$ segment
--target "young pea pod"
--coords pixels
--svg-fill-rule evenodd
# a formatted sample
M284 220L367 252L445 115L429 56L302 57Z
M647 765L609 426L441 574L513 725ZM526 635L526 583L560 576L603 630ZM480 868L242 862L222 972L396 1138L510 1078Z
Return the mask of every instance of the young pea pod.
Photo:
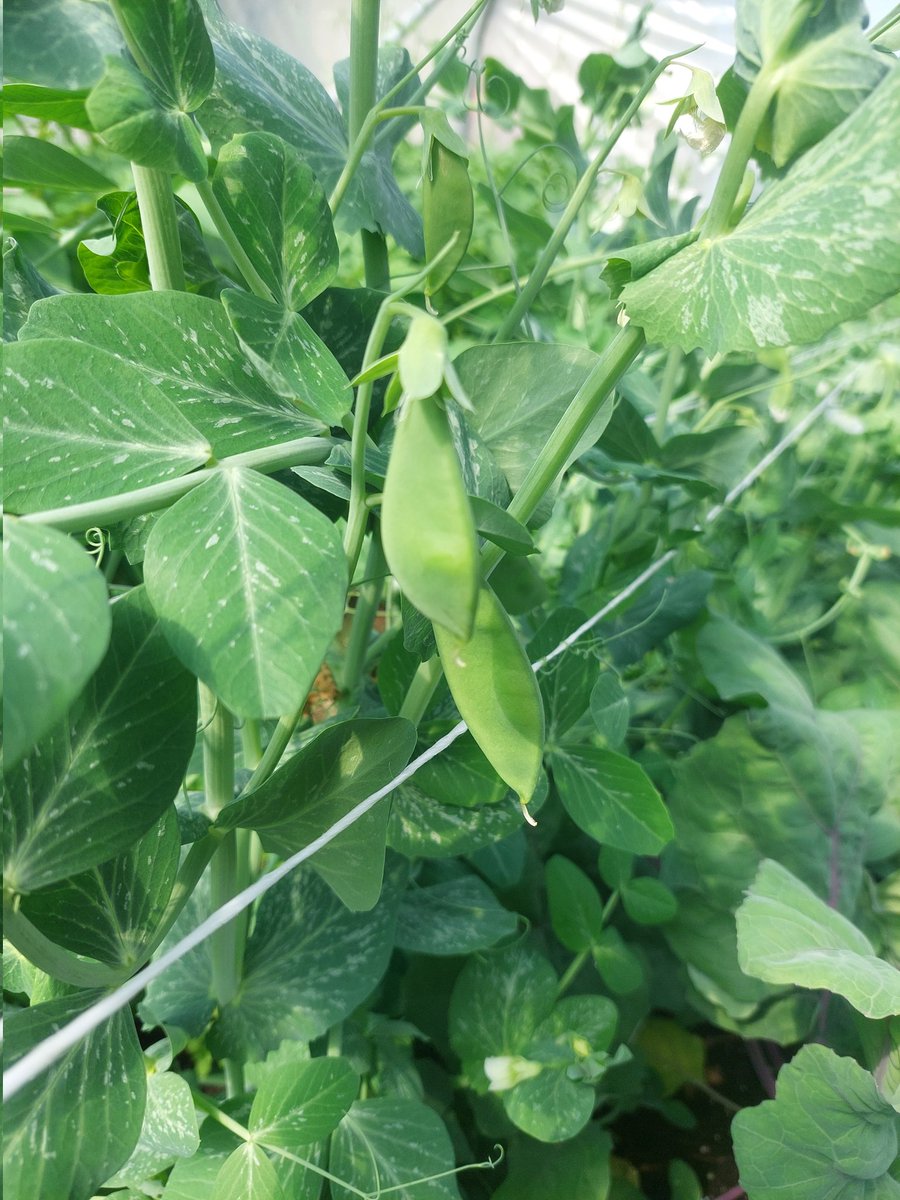
M423 118L426 152L423 188L423 217L426 260L432 260L455 235L456 240L452 249L431 271L426 282L426 294L432 296L444 286L453 274L465 255L472 232L474 217L474 203L465 144L452 130L443 114L429 110Z
M544 741L544 716L541 695L534 672L508 616L491 588L484 584L480 590L471 638L463 639L436 625L435 635L442 664L451 693L474 738L497 773L517 793L527 820L534 824L525 807L535 790L541 771Z
M435 395L413 400L407 399L401 410L386 476L381 511L383 549L389 566L406 598L438 627L444 627L463 640L471 633L478 594L480 572L475 527L445 410Z

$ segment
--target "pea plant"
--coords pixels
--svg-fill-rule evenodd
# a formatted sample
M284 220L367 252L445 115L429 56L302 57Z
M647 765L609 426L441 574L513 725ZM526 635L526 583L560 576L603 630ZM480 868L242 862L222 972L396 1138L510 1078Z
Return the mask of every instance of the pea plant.
M213 0L8 0L4 365L6 549L4 803L5 1186L10 1200L347 1200L728 1198L899 1198L900 913L897 715L900 692L896 393L900 375L900 76L894 55L899 13L868 29L859 0L737 0L734 66L715 82L683 53L657 63L642 47L640 22L621 49L592 51L580 68L577 112L466 46L488 3L477 0L420 62L379 37L379 0L351 0L350 58L334 67L335 99L297 60L226 19ZM631 163L619 150L664 71L686 84L648 163ZM729 137L708 203L684 196L685 165ZM714 1164L696 1146L716 1127L727 1149Z

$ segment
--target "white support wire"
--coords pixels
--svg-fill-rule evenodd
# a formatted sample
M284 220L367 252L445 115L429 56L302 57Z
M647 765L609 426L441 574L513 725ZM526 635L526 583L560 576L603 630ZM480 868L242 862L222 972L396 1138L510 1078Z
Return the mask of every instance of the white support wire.
M9 1099L52 1065L79 1042L125 1006L172 965L236 917L298 866L332 841L388 795L456 741L467 729L465 722L461 721L445 735L412 761L389 782L363 800L316 839L232 898L168 950L115 990L38 1044L3 1074L4 1099ZM773 463L798 440L838 397L850 381L847 375L734 486L722 502L711 509L698 529L706 528ZM669 549L636 577L590 618L532 666L536 672L561 654L598 623L628 599L675 558L676 550Z

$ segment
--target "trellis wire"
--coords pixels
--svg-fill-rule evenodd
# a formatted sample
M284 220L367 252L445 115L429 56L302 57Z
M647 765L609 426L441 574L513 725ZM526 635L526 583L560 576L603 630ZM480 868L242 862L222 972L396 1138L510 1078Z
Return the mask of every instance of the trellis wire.
M454 743L468 728L461 720L456 726L410 763L389 782L364 799L317 838L229 900L168 950L115 990L39 1043L3 1074L4 1098L9 1099L105 1021L125 1006L172 965L236 917L298 866L328 844L425 765ZM707 527L801 436L836 399L848 384L848 376L836 384L728 493L722 502L711 509L697 529ZM599 610L532 666L536 672L564 652L599 622L616 609L666 566L676 556L676 550L670 548L638 575Z

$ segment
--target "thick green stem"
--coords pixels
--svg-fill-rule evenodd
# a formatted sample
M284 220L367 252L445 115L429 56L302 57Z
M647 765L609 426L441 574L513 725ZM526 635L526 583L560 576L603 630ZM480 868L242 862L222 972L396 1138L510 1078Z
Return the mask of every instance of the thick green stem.
M151 284L154 290L185 290L185 278L171 177L167 173L131 163L148 261Z
M598 173L662 72L681 55L674 55L661 60L600 149L581 178L542 253L510 312L500 326L493 340L498 343L511 337L531 308L579 212L593 189Z
M678 346L671 346L668 352L659 389L654 420L653 432L658 442L662 442L665 436L669 409L673 396L679 368L682 361L682 352Z
M365 567L365 579L359 590L346 647L341 674L341 690L346 697L352 698L358 693L362 685L364 666L373 625L383 593L386 565L379 537L373 532Z
M440 318L445 325L503 296L515 293L528 283L531 275L520 281L516 281L497 286L445 313ZM605 263L609 257L609 250L605 248L590 255L568 258L554 265L547 273L546 279L557 279L575 273L585 268Z
M250 290L259 298L273 302L274 298L268 286L258 273L241 245L217 199L210 182L206 180L196 184L197 190L210 217Z
M715 189L710 205L700 224L702 238L715 238L730 229L733 209L744 179L744 174L751 157L759 130L777 90L777 74L771 67L763 67L752 84L737 122Z
M4 937L33 965L53 978L77 987L88 988L111 987L123 982L130 976L136 964L118 967L82 958L47 938L12 902L4 905L3 927Z
M184 476L113 496L69 506L26 514L18 518L24 522L51 525L65 532L81 531L93 525L108 526L148 512L167 507L189 491L205 482L216 472L224 469L242 467L270 473L296 465L311 465L323 463L332 451L333 443L330 439L305 437L227 457L212 466L202 468Z
M350 147L355 147L366 124L370 113L375 108L377 97L377 85L380 0L351 0L349 130ZM390 274L386 243L384 236L367 230L361 232L366 285L377 290L389 290Z
M442 676L442 669L439 658L435 657L419 665L408 689L398 715L418 724L424 714Z

